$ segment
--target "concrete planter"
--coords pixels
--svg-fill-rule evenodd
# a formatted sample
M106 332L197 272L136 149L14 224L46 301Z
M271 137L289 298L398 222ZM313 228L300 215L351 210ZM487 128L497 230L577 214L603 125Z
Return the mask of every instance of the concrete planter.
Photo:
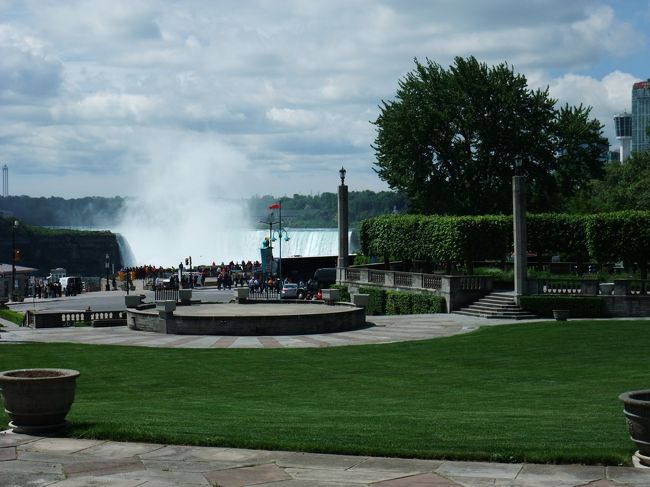
M601 283L599 284L600 294L605 295L611 295L613 292L615 287L613 282L609 283Z
M156 308L158 312L171 313L176 310L176 301L172 300L167 300L165 301L160 301L156 302Z
M140 295L126 295L125 297L124 295L126 307L129 308L135 308L140 304L141 304L142 299Z
M180 289L179 292L179 300L184 303L188 303L191 301L192 295L192 289Z
M639 449L635 452L633 459L635 466L650 468L650 390L640 390L622 393L619 398L624 404L624 411L631 439Z
M43 368L39 369L23 369L0 372L0 386L4 400L4 407L11 421L9 425L15 433L34 434L42 434L51 432L62 428L66 425L65 418L74 400L76 385L76 378L80 375L79 371L67 369L58 369Z
M369 295L367 294L353 294L352 297L352 301L355 306L360 307L367 308L369 301Z
M336 302L340 300L341 294L341 293L339 289L323 289L322 292L322 296L324 301L327 302Z
M249 297L249 293L250 291L248 287L242 287L238 288L234 288L234 294L237 299L246 299Z
M570 315L570 311L569 310L565 310L555 309L557 310L552 310L553 316L555 320L560 321L567 321Z

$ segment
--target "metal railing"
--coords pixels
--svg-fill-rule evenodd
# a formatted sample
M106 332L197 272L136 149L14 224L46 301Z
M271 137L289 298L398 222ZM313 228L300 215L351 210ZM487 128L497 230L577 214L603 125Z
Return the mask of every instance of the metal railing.
M159 289L155 291L155 302L162 301L179 301L179 289Z
M268 301L279 300L280 296L280 292L275 288L271 288L267 286L263 288L254 288L250 289L248 299L251 300Z

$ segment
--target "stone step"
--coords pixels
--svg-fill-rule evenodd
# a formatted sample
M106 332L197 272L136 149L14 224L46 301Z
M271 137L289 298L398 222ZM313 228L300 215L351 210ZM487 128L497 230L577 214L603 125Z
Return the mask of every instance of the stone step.
M474 312L470 310L462 309L458 311L454 311L455 314L457 314L482 318L489 319L506 319L513 320L534 319L539 318L535 315L529 314L525 312L514 314L487 313Z
M516 305L514 299L510 298L504 298L488 296L483 298L482 298L477 302L486 302L498 304L509 304Z
M521 319L535 319L537 317L524 310L516 304L512 293L504 292L494 292L478 300L472 304L454 312L463 315L487 318L494 318L520 320Z
M487 306L480 303L475 303L465 308L468 309L475 310L481 312L520 312L523 310L519 307L515 306Z

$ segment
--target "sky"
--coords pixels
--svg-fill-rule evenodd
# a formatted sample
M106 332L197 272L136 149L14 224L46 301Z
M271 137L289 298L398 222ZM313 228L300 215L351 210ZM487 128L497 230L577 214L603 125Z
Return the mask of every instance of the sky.
M617 145L613 132L612 114L631 109L631 83L650 77L650 0L244 0L125 0L19 0L0 0L0 164L9 166L9 194L69 198L89 196L136 196L153 203L185 197L197 205L205 198L222 199L271 194L275 196L336 192L340 167L345 166L350 190L388 190L373 170L375 127L381 101L394 99L399 80L415 67L414 60L432 60L447 68L456 56L472 56L490 65L505 62L527 77L530 88L548 88L560 103L591 105L612 145Z

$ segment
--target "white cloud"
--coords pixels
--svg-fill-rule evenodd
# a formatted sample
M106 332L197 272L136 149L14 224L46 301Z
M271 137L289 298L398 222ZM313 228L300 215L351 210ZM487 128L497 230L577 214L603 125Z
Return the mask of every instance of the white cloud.
M551 81L549 87L551 96L558 98L559 102L574 105L582 104L593 107L592 117L598 118L605 127L605 134L613 148L617 146L613 124L613 115L625 111L631 112L631 94L632 86L638 79L630 74L616 71L606 75L600 80L587 76L568 74Z
M106 194L103 175L111 168L111 184L124 188L138 188L129 169L151 159L151 147L168 140L198 143L207 154L211 149L263 179L264 192L287 193L330 190L337 184L337 169L344 163L353 189L386 187L372 171L375 117L382 99L393 99L400 78L413 68L413 58L429 58L447 68L455 56L474 56L490 65L506 61L527 75L531 86L550 86L552 95L572 104L586 103L611 130L611 115L629 106L631 80L648 75L645 60L649 57L643 27L632 10L613 0L550 0L526 2L515 0L416 0L405 2L394 0L327 1L293 0L284 2L220 0L216 1L131 0L19 0L0 3L0 136L3 157L12 168L12 188L23 184L28 193L31 179L60 170L73 181L90 170L101 172L96 185L53 186L67 195ZM184 165L188 162L159 154L162 162ZM221 174L228 170L213 161ZM164 163L154 170L165 172Z

